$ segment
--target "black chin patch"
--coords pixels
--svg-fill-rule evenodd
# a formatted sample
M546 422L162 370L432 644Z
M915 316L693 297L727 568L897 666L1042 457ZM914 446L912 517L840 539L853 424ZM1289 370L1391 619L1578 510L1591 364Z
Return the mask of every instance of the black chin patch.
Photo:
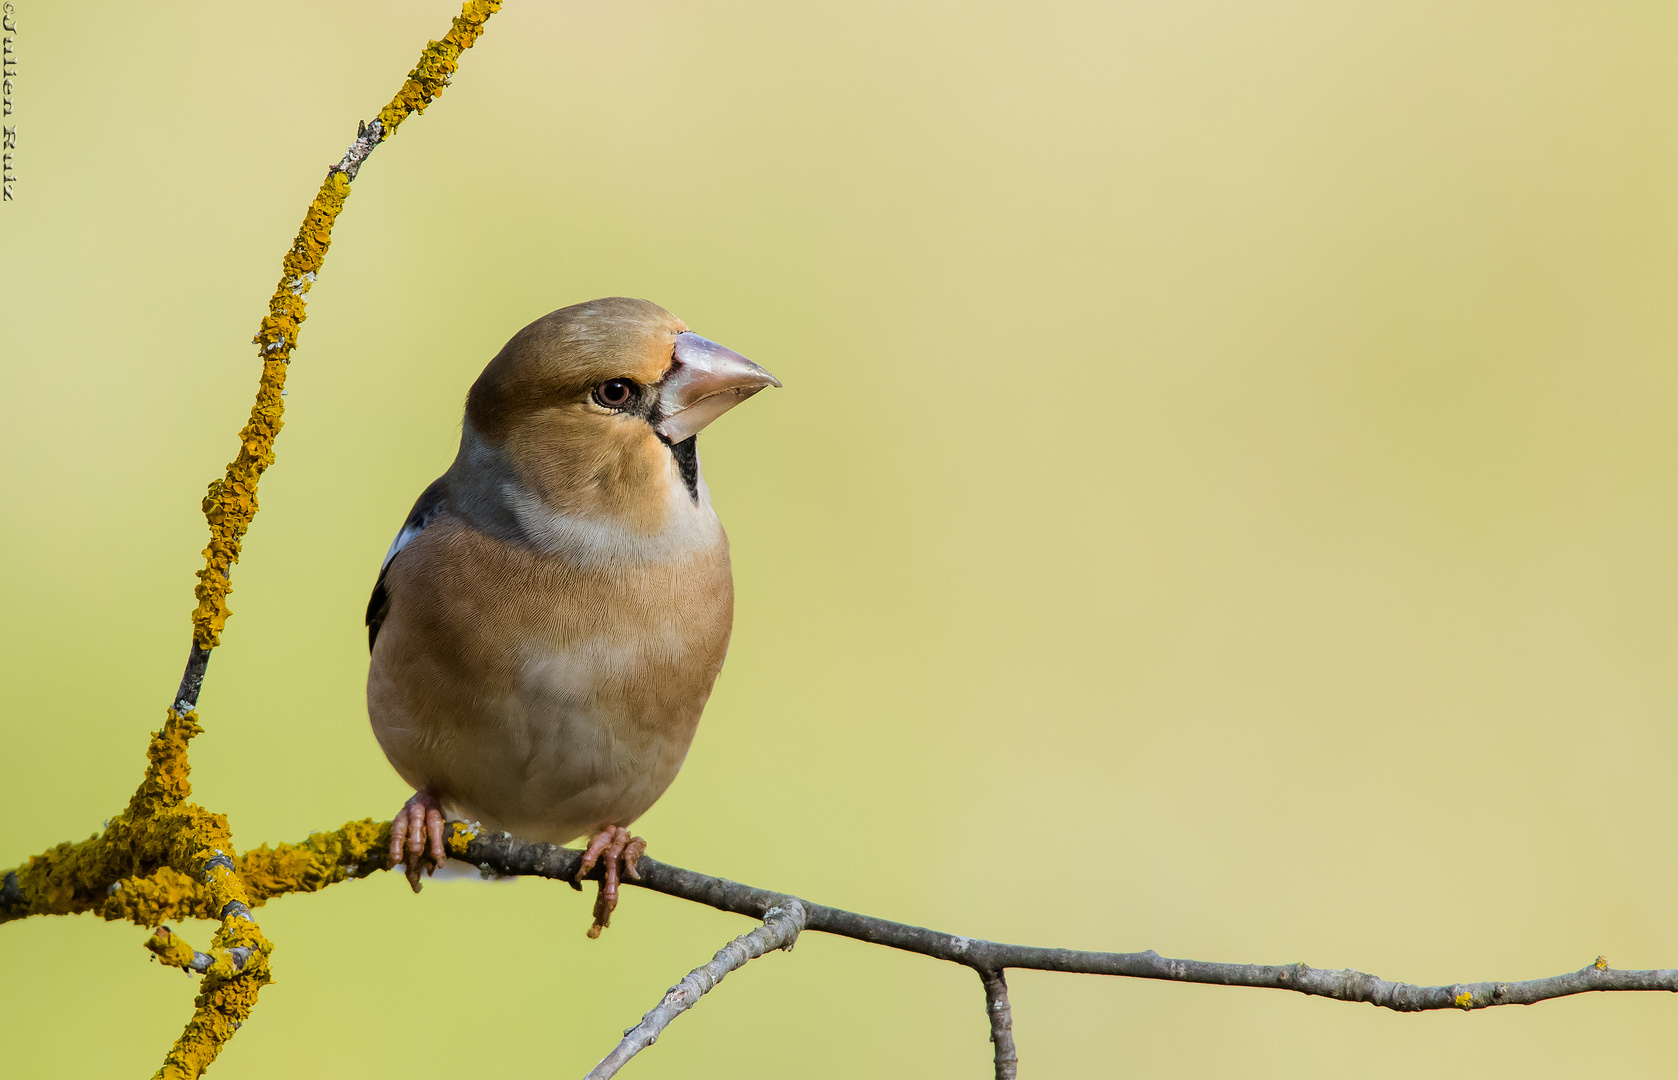
M699 499L698 488L699 467L696 442L697 434L681 442L668 445L677 463L680 474L689 493L697 505Z

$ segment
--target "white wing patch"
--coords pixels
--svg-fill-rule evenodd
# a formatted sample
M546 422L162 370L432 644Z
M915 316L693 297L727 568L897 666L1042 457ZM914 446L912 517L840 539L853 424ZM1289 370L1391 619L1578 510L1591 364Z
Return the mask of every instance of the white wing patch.
M403 526L393 541L381 564L381 576L396 555L416 537L441 513L444 503L442 484L441 479L428 487L415 504Z
M399 532L393 541L381 564L381 571L387 568L396 555L424 529L429 520L421 520L417 523L410 519Z

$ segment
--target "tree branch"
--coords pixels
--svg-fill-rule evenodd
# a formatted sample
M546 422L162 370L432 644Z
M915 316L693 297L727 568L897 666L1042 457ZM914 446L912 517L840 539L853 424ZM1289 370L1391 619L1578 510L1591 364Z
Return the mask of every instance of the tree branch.
M767 953L779 949L790 950L805 922L804 906L797 900L789 900L786 905L769 909L764 916L764 925L738 937L718 951L710 962L692 971L666 993L660 1003L644 1015L640 1023L625 1033L623 1040L587 1075L586 1080L609 1080L636 1054L653 1044L666 1027L678 1016L692 1007L730 972Z
M1005 977L1002 971L979 970L979 974L986 993L986 1007L991 1029L990 1038L994 1047L995 1080L1016 1080L1018 1059L1012 1031L1011 1009Z
M1527 981L1494 981L1428 986L1389 981L1360 971L1315 969L1301 963L1289 965L1238 964L1167 958L1155 952L1096 952L1000 943L884 920L668 865L643 856L638 865L640 876L625 883L761 920L770 909L798 899L806 911L806 929L912 952L966 966L982 973L1012 968L1118 976L1215 985L1284 989L1311 996L1367 1003L1403 1013L1452 1008L1470 1010L1502 1005L1525 1004L1587 992L1656 991L1678 992L1678 970L1613 971L1603 958L1575 972ZM521 842L504 833L478 836L456 823L450 835L450 852L490 874L540 876L569 882L575 875L581 852L549 845Z
M358 135L350 145L340 162L329 171L329 176L334 172L343 173L349 181L355 180L360 166L383 139L385 134L382 122L376 118L370 123L362 122L358 123Z
M220 922L208 952L198 952L162 929L147 944L164 962L204 976L193 1014L156 1075L159 1080L199 1077L249 1015L262 986L269 981L268 958L272 948L250 913L260 898L251 892L225 818L189 803L187 743L200 729L195 711L209 659L231 614L226 600L244 536L256 512L258 480L274 460L274 444L283 422L285 374L306 312L306 296L316 279L330 244L332 227L350 192L350 182L370 152L411 114L422 111L448 84L463 51L471 47L502 0L468 0L441 41L430 41L398 92L371 124L359 124L358 136L309 204L256 337L263 370L235 460L209 486L201 505L211 534L198 577L190 654L165 722L148 747L149 768L125 811L106 823L105 832L80 843L59 845L0 875L0 922L38 914L62 914L98 910L107 917L147 921L183 909ZM355 873L351 865L322 866L318 851L291 859L323 872L280 882L290 892Z
M373 149L441 92L502 0L468 0L442 40L430 42L396 96L367 124L328 175L306 212L255 340L264 370L235 461L211 484L202 505L211 532L197 586L191 651L167 718L148 748L149 765L127 808L87 841L57 845L0 875L0 923L35 915L92 912L157 928L146 945L164 963L203 977L194 1012L157 1075L168 1080L199 1076L248 1016L269 976L270 945L250 913L277 894L312 891L388 868L389 823L354 822L302 842L238 853L225 818L189 802L187 743L200 729L195 710L208 662L229 617L230 572L257 507L257 483L272 460L281 423L286 372L335 221L359 169ZM1006 944L958 936L813 903L642 858L639 878L624 882L763 921L675 985L589 1076L609 1078L730 972L773 949L789 948L805 928L958 963L977 971L984 985L997 1080L1014 1079L1018 1067L1004 970L1010 967L1273 989L1367 1003L1401 1012L1523 1004L1592 991L1678 991L1678 970L1613 971L1603 958L1576 972L1523 982L1416 986L1358 972L1167 959L1154 952L1103 953ZM517 841L509 835L481 836L458 824L451 831L450 850L490 874L543 876L571 883L582 857L579 851ZM219 922L207 951L200 951L158 924L187 916Z
M1007 967L1285 990L1338 1000L1361 1001L1401 1012L1533 1003L1585 992L1678 991L1678 970L1615 971L1602 958L1576 972L1528 981L1423 986L1392 982L1359 971L1314 969L1302 964L1270 966L1169 959L1154 952L1108 953L1005 944L885 920L665 864L643 856L638 865L641 877L624 883L764 921L678 984L603 1063L615 1071L728 972L771 949L790 945L792 911L802 912L797 930L813 930L929 956L974 969L985 985L998 1078L1015 1077L1018 1067L1004 973ZM219 856L197 876L183 875L167 865L134 868L133 849L153 846L126 835L134 827L121 817L103 834L77 845L63 844L0 877L0 922L29 915L87 912L148 925L181 918L220 919L225 927L253 927L247 908L229 903L211 877L244 882L249 909L290 892L311 892L388 869L389 822L356 821L298 842L250 850L232 857L233 874ZM535 876L572 884L582 857L578 850L518 840L505 833L481 834L454 822L447 841L451 855L477 866L487 876ZM243 942L219 939L203 954L179 939L159 934L146 944L168 964L208 974L224 994L244 983L249 961L261 961L260 977L266 981L266 957ZM146 797L171 801L185 796L184 775L176 775L174 745L192 722L181 718L154 737L153 766L141 788ZM227 1010L230 1028L249 1008ZM176 813L203 814L188 804Z

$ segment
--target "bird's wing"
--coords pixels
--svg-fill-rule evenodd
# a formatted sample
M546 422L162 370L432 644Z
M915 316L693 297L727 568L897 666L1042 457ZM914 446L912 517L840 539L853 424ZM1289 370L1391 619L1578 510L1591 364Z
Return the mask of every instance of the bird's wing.
M421 494L385 556L367 608L366 620L369 636L369 648L371 653L380 628L390 609L390 597L386 588L386 578L389 568L399 552L439 516L445 504L445 490L443 481L440 477Z

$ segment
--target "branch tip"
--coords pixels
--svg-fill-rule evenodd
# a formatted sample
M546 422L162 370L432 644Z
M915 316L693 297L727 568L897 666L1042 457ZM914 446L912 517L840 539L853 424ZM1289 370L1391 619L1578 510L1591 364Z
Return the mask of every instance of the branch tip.
M762 925L738 937L719 950L710 962L690 972L666 993L663 999L636 1026L625 1031L623 1040L588 1074L586 1080L609 1080L634 1056L653 1044L675 1018L694 1006L702 996L714 988L729 973L770 951L791 949L807 919L805 905L794 897L785 897L764 912Z

